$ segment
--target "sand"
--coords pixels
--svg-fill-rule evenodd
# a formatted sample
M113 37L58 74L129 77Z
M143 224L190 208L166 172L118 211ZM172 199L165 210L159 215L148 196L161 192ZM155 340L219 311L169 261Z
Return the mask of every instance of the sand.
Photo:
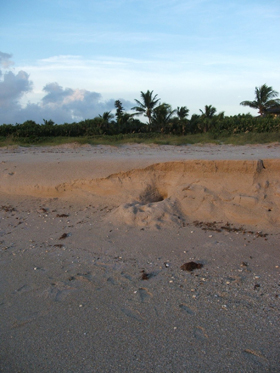
M210 145L198 146L167 146L127 145L118 147L68 145L56 147L0 148L0 291L1 329L0 372L196 372L278 372L280 357L279 330L280 256L279 252L280 204L280 144L241 146ZM182 270L181 265L190 262L202 264L191 272Z

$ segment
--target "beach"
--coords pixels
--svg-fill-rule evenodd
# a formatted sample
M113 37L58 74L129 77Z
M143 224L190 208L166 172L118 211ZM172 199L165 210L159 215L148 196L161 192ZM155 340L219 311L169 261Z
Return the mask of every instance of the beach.
M72 144L50 147L8 147L0 149L0 291L1 329L0 372L279 372L280 350L280 307L280 143L239 146L223 145L189 145L181 146L130 144L119 146L96 146Z

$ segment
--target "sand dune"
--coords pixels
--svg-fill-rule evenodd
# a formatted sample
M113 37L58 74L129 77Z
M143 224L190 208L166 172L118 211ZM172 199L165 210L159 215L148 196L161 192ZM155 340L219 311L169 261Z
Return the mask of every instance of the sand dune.
M279 180L279 162L266 160L265 164L260 160L258 161L199 161L175 162L154 165L141 170L136 170L126 173L114 175L100 181L99 188L102 186L103 193L117 193L119 201L124 202L111 214L117 219L126 223L144 226L151 225L158 227L166 223L174 223L179 225L195 220L228 222L234 224L240 224L248 226L253 226L257 229L276 230L280 225Z
M209 222L214 221L243 225L259 230L264 229L270 231L280 229L280 161L276 159L259 160L190 160L155 163L143 168L128 169L134 164L119 162L98 160L93 164L89 161L59 162L17 164L15 172L5 172L0 185L0 192L15 195L68 198L75 200L81 198L85 203L97 199L106 200L112 210L108 218L110 220L143 227L148 226L159 228L167 224L180 225L197 220ZM81 173L82 178L76 178L77 174L86 168L86 174ZM119 169L115 174L110 172Z

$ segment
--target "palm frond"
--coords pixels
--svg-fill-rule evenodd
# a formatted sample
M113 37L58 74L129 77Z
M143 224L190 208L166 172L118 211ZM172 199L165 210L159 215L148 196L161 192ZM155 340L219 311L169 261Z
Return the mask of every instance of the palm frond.
M140 105L140 108L141 106L144 110L145 106L145 105L138 100L136 98L135 100L138 105ZM134 109L133 107L132 109Z
M243 106L248 106L252 108L256 108L257 109L259 104L258 103L257 101L243 101L239 104Z

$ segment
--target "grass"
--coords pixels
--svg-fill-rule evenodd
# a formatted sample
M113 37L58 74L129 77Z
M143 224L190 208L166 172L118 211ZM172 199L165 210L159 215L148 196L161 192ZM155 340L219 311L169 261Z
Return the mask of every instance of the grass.
M84 137L48 137L24 138L0 137L0 147L9 146L30 146L34 145L39 146L53 146L72 143L96 145L120 145L130 143L155 144L162 145L174 145L197 144L204 144L208 143L217 144L230 144L235 145L258 144L262 144L276 142L280 142L280 133L258 133L250 132L239 134L218 136L212 133L195 134L184 136L165 135L152 133L142 134L134 134L106 136Z
M280 142L280 132L273 133L273 132L260 133L248 132L250 133L245 133L233 135L226 137L223 142L226 144L240 145L251 144L263 144L267 143Z

